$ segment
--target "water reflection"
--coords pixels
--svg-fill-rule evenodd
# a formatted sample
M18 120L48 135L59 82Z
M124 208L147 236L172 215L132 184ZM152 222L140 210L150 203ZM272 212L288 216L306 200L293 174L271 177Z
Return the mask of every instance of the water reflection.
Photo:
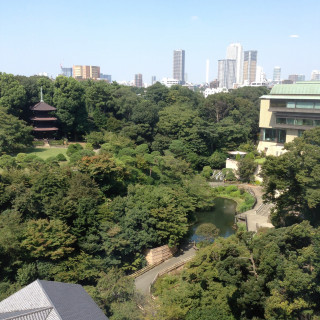
M203 223L213 223L216 227L220 229L219 236L226 237L230 236L234 233L234 229L233 229L236 206L236 202L232 200L223 198L217 198L214 200L215 206L213 210L209 211L200 212L196 214L197 220L196 224L192 225L192 231L190 241L198 242L203 240L194 234L198 226Z

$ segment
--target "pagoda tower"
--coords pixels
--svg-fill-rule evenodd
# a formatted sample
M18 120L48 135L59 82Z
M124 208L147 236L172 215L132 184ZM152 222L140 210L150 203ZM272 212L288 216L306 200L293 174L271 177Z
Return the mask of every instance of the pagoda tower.
M54 125L57 119L52 113L57 109L49 105L43 101L42 88L41 86L41 99L39 103L30 108L33 114L30 119L33 123L33 127L34 137L42 139L47 139L52 138L53 133L57 132L58 128Z

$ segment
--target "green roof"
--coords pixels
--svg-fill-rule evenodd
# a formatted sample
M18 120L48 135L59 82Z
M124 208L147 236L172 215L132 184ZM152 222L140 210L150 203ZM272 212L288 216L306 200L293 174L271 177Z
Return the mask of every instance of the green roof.
M297 82L294 84L283 84L275 85L272 89L270 93L270 95L320 95L320 81L307 81L303 82Z
M269 99L286 100L320 100L320 95L264 95L259 98L261 99Z

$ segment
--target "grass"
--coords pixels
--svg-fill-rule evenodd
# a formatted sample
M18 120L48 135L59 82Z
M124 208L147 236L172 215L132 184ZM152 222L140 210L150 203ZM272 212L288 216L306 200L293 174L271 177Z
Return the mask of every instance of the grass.
M51 147L53 148L32 148L30 149L25 153L30 154L34 154L44 160L45 160L50 157L54 157L61 153L66 156L66 157L69 161L69 157L66 155L67 149L68 148Z
M255 159L255 162L259 164L263 164L266 160L266 158L261 158L259 159Z

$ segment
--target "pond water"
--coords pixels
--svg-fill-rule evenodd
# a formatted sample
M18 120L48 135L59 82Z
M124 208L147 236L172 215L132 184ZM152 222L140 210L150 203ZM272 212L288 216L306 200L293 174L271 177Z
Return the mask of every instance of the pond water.
M195 231L200 224L205 223L213 223L216 227L220 229L219 236L223 237L227 237L235 233L233 227L235 219L236 202L232 200L224 198L217 198L213 201L215 205L213 209L209 211L205 211L196 213L197 222L192 226L191 231L190 239L188 240L198 242L204 239L196 235L195 236Z

